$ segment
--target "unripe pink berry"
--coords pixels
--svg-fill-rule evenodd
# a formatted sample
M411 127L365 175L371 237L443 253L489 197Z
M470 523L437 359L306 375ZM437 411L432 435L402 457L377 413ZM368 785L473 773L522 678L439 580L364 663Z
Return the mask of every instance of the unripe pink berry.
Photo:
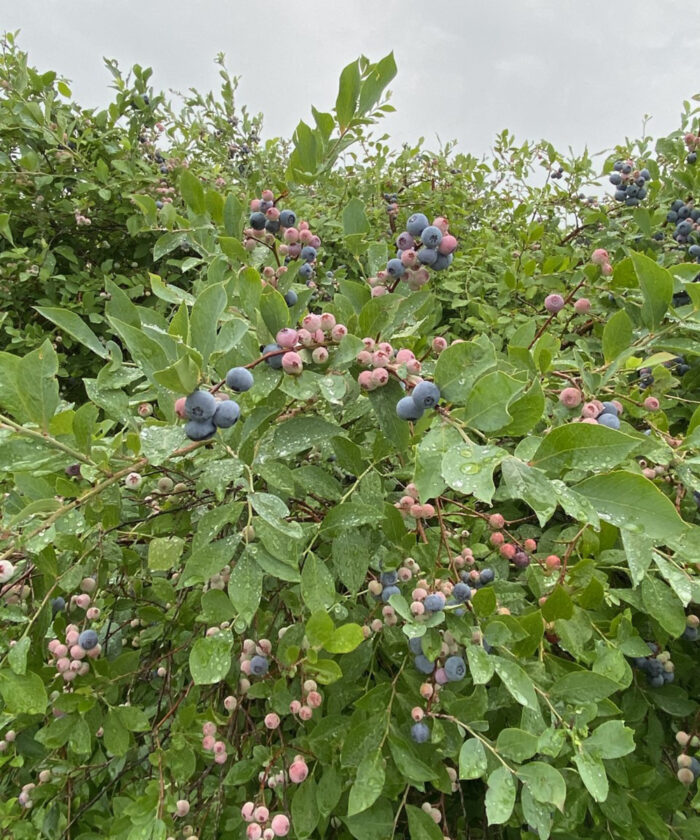
M389 380L389 375L388 371L384 368L377 368L371 372L371 378L376 387L381 387L387 384Z
M593 402L588 402L583 405L581 409L581 413L582 417L587 418L596 418L600 412L600 410L597 405Z
M388 290L385 286L381 285L376 285L378 286L373 287L371 291L371 297L373 298L382 296L387 294Z
M240 668L242 673L243 673L247 676L249 676L251 672L250 660L243 660L240 664Z
M310 244L311 240L314 237L309 229L301 229L299 235L300 242L305 245Z
M261 827L257 822L252 822L248 824L246 830L246 834L247 840L260 840L263 832Z
M568 408L573 408L579 406L582 400L582 393L577 387L567 387L562 390L559 395L559 401Z
M425 699L430 699L434 692L433 686L429 683L423 683L420 687L420 692L421 696Z
M75 602L78 607L82 609L87 609L91 602L90 596L86 594L81 594L75 597Z
M500 513L496 513L489 516L488 521L489 527L495 530L499 530L503 528L505 524L504 518Z
M410 605L410 612L414 615L418 616L419 615L423 615L425 612L425 607L423 603L419 601L412 601Z
M313 715L313 711L311 707L307 705L302 705L302 706L299 712L299 716L301 720L306 721L310 720Z
M377 386L372 377L373 371L366 370L361 372L358 376L358 383L363 390L370 391L374 390Z
M267 807L263 806L258 806L254 812L254 818L257 822L264 823L268 821L269 815L269 811Z
M215 741L213 748L215 754L225 753L227 749L225 742L221 741Z
M322 696L319 692L315 691L311 691L307 696L307 704L313 708L317 708L321 706L322 702Z
M438 247L438 252L443 255L448 255L456 250L458 243L457 239L450 234L444 235Z
M656 397L650 396L644 399L644 408L649 411L655 411L659 410L660 406L659 400Z
M613 269L610 263L606 263L601 266L601 273L605 276L611 276L613 273Z
M224 708L230 712L235 710L237 706L237 701L234 696L228 695L224 700Z
M216 734L216 727L215 723L211 722L205 722L202 726L202 734L206 736L207 734L212 736Z
M301 358L298 353L292 351L285 353L282 357L282 368L284 372L290 375L300 375L303 371L303 363Z
M561 565L561 559L556 555L549 555L545 561L545 565L550 569L558 569Z
M402 348L398 350L396 356L396 360L399 364L407 362L415 358L415 354L411 350L407 348Z
M424 717L424 710L417 706L412 709L411 714L412 719L416 722L420 722Z
M656 476L656 472L653 468L649 468L647 467L642 470L643 475L650 480L655 480Z
M252 821L255 808L255 804L251 801L247 801L241 808L241 815L243 819L247 822Z
M410 516L416 519L422 518L423 514L423 506L417 503L412 505L409 511Z
M438 354L442 352L447 346L447 342L445 338L441 336L435 336L432 341L432 348L434 352Z
M279 220L280 212L276 207L272 207L267 210L265 216L270 220L275 221Z
M447 233L449 224L447 219L443 216L439 216L433 220L432 224L440 230L444 237Z
M251 211L254 212L258 212L260 208L261 203L261 199L255 198L250 200L249 206Z
M416 375L420 373L422 368L422 364L419 360L414 358L407 361L406 364L406 369L409 374Z
M322 313L320 320L320 328L326 332L330 332L336 324L336 320L334 315L330 313Z
M87 657L91 659L98 658L101 653L102 648L100 644L98 644L87 652Z
M174 404L174 409L177 416L182 419L186 418L185 411L185 404L186 398L182 397L176 400Z
M415 250L411 248L406 250L401 253L400 259L402 264L406 267L411 268L417 264L417 254Z
M80 660L84 658L87 652L79 645L73 645L70 649L70 656L75 660Z
M290 822L287 816L283 814L276 814L271 821L271 827L277 837L286 837L290 829Z
M511 543L505 543L500 546L500 554L508 559L512 559L516 552L516 547Z
M376 368L385 368L391 363L390 355L379 349L373 352L371 360L372 365Z
M422 506L422 518L432 518L435 514L435 507L431 504L427 503Z
M591 259L591 263L601 266L609 262L609 255L606 249L596 249L592 254Z
M586 314L590 311L591 307L591 303L589 299L585 298L578 298L574 303L574 310L579 314Z
M331 330L331 338L333 342L338 343L348 334L348 328L343 324L336 324Z
M309 772L308 767L303 758L299 758L290 765L289 774L290 779L293 783L298 784L302 783L308 776Z
M262 190L261 196L262 200L268 202L274 201L274 195L273 191L269 189Z
M302 322L302 326L306 329L313 333L317 330L321 328L321 316L314 314L308 314L303 318Z
M383 623L381 619L374 619L370 624L370 629L376 633L380 632L383 628Z
M299 700L291 700L289 708L292 714L298 715L300 711L302 705Z
M190 810L190 805L188 801L183 799L181 799L176 802L176 816L181 817L187 816Z
M215 743L215 739L213 735L205 735L202 740L202 748L207 751L212 751Z
M291 328L282 328L276 335L276 342L282 347L286 349L294 348L298 340L298 334L296 330Z
M524 541L523 547L526 551L530 552L534 552L537 547L537 542L533 539L529 538Z
M559 294L551 294L546 297L544 302L545 308L549 313L555 314L562 310L565 305L565 299Z
M438 685L442 685L446 684L449 680L446 672L444 668L438 668L435 672L434 677L435 681Z
M56 668L59 673L64 673L69 669L70 665L70 659L67 657L59 657L56 662Z
M96 607L91 607L86 611L86 616L88 620L95 620L99 617L100 613L100 609Z
M273 730L278 728L280 724L280 720L279 716L275 713L268 713L264 719L264 724L267 729Z

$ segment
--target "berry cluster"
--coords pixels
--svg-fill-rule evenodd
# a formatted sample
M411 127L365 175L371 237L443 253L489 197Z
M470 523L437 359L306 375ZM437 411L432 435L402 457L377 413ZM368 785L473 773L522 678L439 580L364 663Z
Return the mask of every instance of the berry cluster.
M647 193L646 184L651 178L649 170L645 168L640 170L635 167L634 160L619 160L614 163L612 175L608 179L616 188L614 196L617 201L623 202L628 206L637 206Z
M687 253L696 261L700 263L700 245L697 240L700 240L700 208L695 207L692 201L686 202L676 198L666 216L667 221L676 224L672 237L677 243L683 245L691 243Z
M269 667L269 660L268 658L271 653L272 645L270 641L266 639L261 639L257 643L251 639L245 639L242 648L242 652L239 659L241 672L247 676L263 677L268 673Z
M248 824L246 828L246 840L272 840L276 837L284 837L288 835L291 826L289 818L283 813L276 814L270 819L269 809L264 805L257 806L249 800L241 807L241 815Z
M298 716L303 721L307 721L311 719L313 715L313 710L320 707L323 701L323 697L318 691L318 686L314 680L309 679L304 681L302 688L302 694L301 699L293 699L290 703L289 708L291 713Z
M396 414L400 419L410 421L416 421L420 419L424 413L426 409L436 408L439 402L441 396L439 388L433 382L425 381L420 381L413 389L410 395L402 398L397 402L396 409Z
M667 651L661 651L658 645L654 643L646 642L651 652L648 657L635 657L630 661L633 667L644 672L649 686L657 688L674 681L674 664L671 660L671 654Z
M682 638L689 641L697 641L700 636L699 625L700 627L700 618L693 614L686 616L686 627L682 635Z
M391 220L398 215L398 193L384 193L382 197L383 197L385 204L385 209Z
M217 428L225 429L234 425L240 417L240 406L225 394L219 392L215 394L202 390L196 390L186 397L178 399L175 404L175 411L178 416L188 421L185 425L185 434L190 440L199 441L211 438L216 432Z
M433 505L428 503L422 505L420 502L418 491L415 485L411 483L406 486L405 493L394 506L401 514L405 518L410 516L415 519L425 519L432 518L435 514L435 509Z
M391 375L395 376L404 386L416 386L422 382L419 375L422 369L422 364L408 347L395 350L389 342L376 343L372 337L365 337L363 341L364 349L357 354L356 361L362 366L373 370L363 370L358 377L358 383L363 390L370 391L387 384ZM446 340L440 336L433 338L432 348L437 355L447 346Z
M684 141L688 152L686 156L686 163L691 164L695 164L697 160L697 152L700 147L700 135L689 132L684 135Z
M93 659L99 657L101 650L97 633L92 629L87 629L81 632L75 624L69 624L66 628L65 644L58 639L52 639L47 646L50 655L49 664L53 664L65 683L72 682L78 676L86 675L90 669L85 657Z
M563 389L559 394L559 402L567 408L571 409L581 406L579 422L603 425L616 430L620 428L620 416L624 410L622 404L616 400L603 402L596 399L583 403L583 393L577 388L572 386ZM658 400L656 400L653 407L651 403L646 407L650 410L658 410Z
M211 721L207 721L202 726L202 747L205 751L213 754L213 759L216 764L224 764L227 760L227 746L224 741L216 739L217 729L216 724Z
M297 217L294 211L289 209L281 210L277 209L273 191L267 189L262 192L261 198L251 200L250 204L251 214L249 220L250 227L245 230L244 247L252 251L261 241L269 247L275 248L276 238L280 238L279 253L285 256L285 263L298 259L302 259L302 264L298 271L298 275L308 282L313 276L314 266L321 241L319 237L311 232L308 221L297 222Z
M677 777L680 782L686 785L692 785L694 781L700 777L700 763L696 756L688 755L686 751L689 748L696 750L700 747L700 738L694 734L679 730L676 734L676 742L683 748L683 752L677 757L677 764L678 766Z
M681 377L690 370L690 366L687 364L684 356L680 355L662 363L661 365ZM642 389L646 389L652 386L655 380L651 368L645 366L638 369L637 373L638 377L638 386ZM658 409L649 409L653 411Z
M437 217L431 225L428 219L423 213L416 213L409 217L405 229L396 239L397 255L388 261L386 270L379 272L376 278L370 278L369 282L372 287L372 296L380 296L393 290L399 281L405 282L410 290L414 291L426 284L429 278L428 268L438 271L444 270L451 265L458 242L456 238L448 232L448 221L443 217Z

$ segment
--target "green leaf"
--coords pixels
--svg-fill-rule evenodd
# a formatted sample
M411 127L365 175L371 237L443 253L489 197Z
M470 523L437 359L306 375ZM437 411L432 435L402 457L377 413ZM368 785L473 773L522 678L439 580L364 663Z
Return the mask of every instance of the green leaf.
M184 200L189 209L197 215L201 215L205 213L206 209L204 193L203 187L199 179L191 172L187 169L183 169L180 178L180 189Z
M206 286L196 299L190 315L190 333L192 346L201 354L205 367L210 355L216 347L216 339L219 320L227 305L227 294L223 283L215 283Z
M501 371L494 371L479 378L475 383L468 396L464 422L469 426L485 432L492 432L509 425L513 418L506 408L515 395L523 390L523 383L507 375Z
M323 561L314 554L309 554L304 564L301 576L301 593L305 604L313 612L328 609L335 601L335 588L333 576Z
M634 736L634 730L624 725L623 721L614 720L604 722L596 728L592 735L587 738L582 745L585 751L606 759L613 759L620 758L634 751L635 747Z
M506 728L501 730L497 737L496 748L501 755L517 762L521 762L530 758L538 752L538 738L531 733L519 728Z
M495 671L509 692L518 703L539 712L539 707L532 680L520 666L514 662L495 656L494 661Z
M241 618L248 624L252 621L259 605L262 594L262 582L263 576L260 568L253 557L244 552L232 571L229 581L228 592L232 603Z
M657 330L661 324L671 302L673 293L673 280L669 271L659 266L656 262L645 255L632 250L630 256L638 282L644 298L644 304L642 310L642 319L645 325L651 330Z
M260 312L266 325L272 336L275 336L279 330L289 325L290 314L284 298L277 289L267 284L263 289L259 304Z
M546 621L554 621L560 619L571 619L573 612L573 603L570 597L566 591L562 586L557 585L552 592L548 594L545 602L541 607L541 611L542 615Z
M370 67L369 71L363 80L360 93L360 98L358 111L360 115L368 114L379 101L386 87L396 75L397 69L394 56L392 52Z
M310 644L315 647L323 647L329 642L333 635L334 631L334 625L332 619L324 610L320 610L313 613L306 622L305 634Z
M404 395L397 381L391 380L387 385L369 393L369 399L382 432L398 451L403 452L408 449L410 437L409 425L406 421L399 419L396 413L396 405L398 401Z
M393 830L394 810L388 799L380 798L370 809L352 817L342 818L355 840L387 840L392 836Z
M628 314L624 309L620 309L609 318L604 328L602 340L603 354L606 362L611 362L631 346L633 335L633 324ZM583 424L592 426L592 424Z
M7 655L8 663L15 674L22 676L26 674L28 652L31 646L31 640L29 636L24 636L11 647Z
M62 330L70 335L101 358L109 358L109 353L89 326L74 312L57 307L32 307L45 318L55 324Z
M586 671L578 671L569 673L555 681L550 690L550 695L571 704L598 702L620 690L621 686L616 682L602 675Z
M45 431L48 431L49 424L59 404L59 390L56 375L58 371L58 358L51 343L47 338L41 346L19 360L16 370L17 379L16 384L18 391L22 391L24 395L22 401L31 419ZM28 383L31 383L31 390L28 389Z
M495 349L487 337L483 336L474 341L467 341L449 346L440 354L435 369L434 380L440 389L442 398L447 401L459 405L464 405L473 386L477 379L496 365Z
M681 602L671 588L657 578L645 577L641 584L642 601L646 610L673 638L682 634L685 628L685 612Z
M345 207L342 214L343 232L345 237L360 235L364 235L370 231L370 225L366 215L363 202L358 198L352 198Z
M199 367L189 355L184 355L178 361L163 369L154 371L152 377L155 382L176 393L188 394L195 390L199 382L201 372Z
M619 470L608 473L593 476L576 485L574 489L592 503L601 519L611 523L622 529L663 541L681 535L688 527L679 516L672 502L650 481L641 475Z
M14 242L10 226L9 225L10 213L2 213L0 216L0 234L6 238L10 243L10 244L14 246Z
M459 444L461 438L457 430L446 423L440 423L432 427L421 439L416 451L415 469L413 481L418 490L420 499L432 499L442 494L446 486L446 482L442 475L442 466L444 454Z
M273 440L273 450L276 458L283 458L297 454L334 437L347 434L342 428L319 417L310 416L308 417L295 417L285 421L276 427Z
M157 537L151 540L148 547L148 568L155 571L169 571L177 567L184 548L184 541L181 537L173 536L168 537Z
M318 807L316 800L316 785L313 777L309 777L297 788L292 799L291 810L291 821L297 838L304 840L312 835L319 821Z
M408 824L410 840L443 840L443 833L435 822L432 817L420 808L412 805L406 805L405 808L408 820Z
M441 471L445 481L453 490L465 495L473 495L479 500L487 503L491 502L495 489L493 478L493 473L507 454L506 450L492 445L471 445L462 441L452 446L444 455L441 464Z
M553 805L563 813L566 796L566 783L560 772L552 766L544 762L537 761L521 766L518 771L518 777L529 789L532 795L537 801Z
M385 762L382 756L381 749L376 749L364 756L358 766L355 781L350 790L348 804L348 816L352 816L366 810L372 806L382 793L385 779Z
M516 794L516 785L513 774L505 766L500 766L488 776L488 787L485 798L486 814L489 825L506 823L510 818L515 804Z
M578 753L573 756L573 760L576 766L580 776L586 788L596 802L603 802L607 799L609 790L608 782L605 767L602 761L594 756L587 753Z
M229 193L225 200L223 216L224 227L226 234L230 237L237 237L240 235L241 221L244 209L243 205L234 193Z
M232 645L232 639L229 633L222 632L215 635L197 639L190 650L189 659L189 666L193 681L197 685L213 684L223 680L230 669L232 661L231 651Z
M360 625L353 623L348 623L336 629L329 640L324 646L329 653L339 654L348 653L356 649L364 640L364 635Z
M345 67L342 72L340 78L338 94L336 100L335 108L337 120L341 131L345 129L349 124L355 113L357 106L357 101L359 96L361 79L359 70L358 61L356 60Z
M37 674L31 672L23 675L5 671L0 671L0 693L5 704L5 711L11 715L32 714L44 714L48 704L48 699L43 681Z
M488 763L484 747L481 741L476 738L470 738L463 743L459 754L459 768L458 777L461 779L475 779L480 778L486 774Z
M528 465L514 457L506 457L501 464L502 476L509 491L511 498L522 499L534 510L541 526L544 526L551 517L556 509L556 493L552 484L541 471Z
M466 646L466 651L468 663L472 679L475 685L482 685L488 683L494 673L495 669L494 658L487 653L481 645L475 645L471 644Z
M531 461L533 466L558 475L568 469L604 471L612 469L628 457L641 444L638 440L616 430L597 424L570 423L553 429L541 442Z

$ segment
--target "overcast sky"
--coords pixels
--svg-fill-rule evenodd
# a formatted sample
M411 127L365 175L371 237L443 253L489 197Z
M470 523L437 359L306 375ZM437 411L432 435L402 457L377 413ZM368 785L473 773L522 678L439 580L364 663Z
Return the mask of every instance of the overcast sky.
M657 0L444 0L440 3L423 0L306 0L296 3L240 0L0 0L0 27L9 30L22 29L19 42L39 69L53 69L73 80L74 95L87 106L105 103L111 78L102 64L102 56L116 58L124 69L135 62L154 67L154 88L207 90L219 86L213 57L222 50L232 73L242 76L238 101L265 115L264 136L290 135L299 118L310 116L310 105L329 110L334 102L341 67L363 53L374 61L394 49L399 73L391 85L396 112L384 121L394 143L424 136L434 148L437 139L458 139L460 152L484 153L498 131L509 127L520 140L548 138L560 150L589 148L592 153L641 134L644 114L652 115L646 132L658 137L678 127L683 100L700 91L700 3Z

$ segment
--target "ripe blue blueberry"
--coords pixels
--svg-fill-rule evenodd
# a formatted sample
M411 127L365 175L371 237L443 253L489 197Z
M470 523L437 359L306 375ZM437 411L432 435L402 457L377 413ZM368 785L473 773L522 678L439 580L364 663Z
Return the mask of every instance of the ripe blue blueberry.
M418 260L421 264L430 266L434 265L437 260L439 255L437 250L427 248L423 247L417 253Z
M396 278L401 277L405 273L406 269L403 263L397 257L388 261L386 269L387 273L391 276Z
M412 397L408 396L400 399L396 405L396 414L400 419L410 421L417 421L423 414L425 410L416 404Z
M52 614L54 616L59 612L66 610L66 604L65 599L61 596L57 596L51 600L51 604Z
M414 742L419 743L426 743L430 738L430 731L428 725L422 722L419 722L412 725L411 730L411 736Z
M163 202L159 200L155 202L157 209L162 209L163 205Z
M463 658L459 656L450 656L445 660L444 669L449 681L458 681L462 679L466 676L466 665Z
M88 629L79 634L78 643L84 650L92 650L98 643L98 635L93 629Z
M213 424L219 428L229 428L235 424L239 418L240 414L240 406L233 400L221 401L216 409L213 419Z
M184 430L187 437L193 441L199 441L211 438L216 432L216 427L211 420L202 421L190 420L185 425Z
M623 174L630 174L632 171L632 166L629 164L625 164L622 166L622 170L621 170Z
M308 281L312 277L313 273L313 268L311 263L306 263L302 264L298 270L298 275Z
M616 161L613 167L614 171L618 172L622 171L624 165L623 161L619 160L617 161Z
M278 220L267 219L265 226L265 230L271 233L277 233L280 229L280 224Z
M620 201L624 201L626 199L627 193L626 195L626 190L619 190L619 189L615 191L614 196L616 200Z
M665 682L663 675L656 676L652 676L648 677L648 683L651 687L655 687L657 688L663 686Z
M614 403L609 401L606 401L601 404L603 404L603 408L600 414L612 414L618 417L619 413L618 408Z
M298 300L298 295L293 289L289 289L284 295L284 299L288 307L290 308L296 304Z
M493 569L489 568L486 568L480 571L479 579L482 584L487 584L492 582L495 578L495 573Z
M296 220L296 214L291 210L288 209L280 211L279 222L281 226L286 228L295 226Z
M400 594L400 590L396 585L384 586L381 597L383 602L387 603L392 595Z
M282 369L282 354L269 357L265 361L272 369ZM276 342L263 346L262 353L264 355L276 351L283 350Z
M198 390L190 394L186 399L184 409L185 415L189 420L202 421L210 420L213 416L217 406L217 401L213 395L207 391L202 391Z
M433 270L437 271L441 271L446 269L452 264L454 257L452 253L445 255L438 253L438 257L432 265Z
M620 421L618 417L613 414L600 414L597 419L598 424L603 425L609 428L616 430L620 429Z
M410 651L416 655L422 654L422 643L420 637L411 637L408 641Z
M407 250L413 248L415 243L412 235L407 231L403 231L398 237L396 241L397 247L401 250Z
M310 245L307 245L302 248L300 255L301 259L307 262L312 262L316 259L317 255L317 249Z
M385 586L389 586L393 585L397 582L398 578L398 573L395 571L387 571L381 573L380 578L380 582Z
M428 218L424 214L416 213L409 217L406 225L406 229L409 234L414 237L421 235L423 231L429 224Z
M442 240L442 231L437 227L433 225L430 225L423 230L421 234L421 240L427 248L436 249Z
M255 212L250 215L249 223L251 227L255 230L260 231L264 229L266 224L267 220L265 213L261 212Z
M418 384L413 390L411 396L416 405L423 409L436 407L440 399L440 389L432 382L425 381Z
M426 675L432 674L435 669L435 664L431 661L422 653L414 657L414 665L419 672Z
M238 392L244 392L250 389L254 383L254 379L253 375L248 369L241 367L236 367L229 370L226 375L226 385L232 390Z
M434 593L427 596L423 602L426 610L430 612L436 612L443 609L445 602L445 597L440 593Z
M463 582L460 582L455 585L452 592L452 595L456 602L463 603L471 598L471 590L468 584Z
M650 180L651 179L651 175L648 169L647 168L643 168L640 172L640 176L646 181Z
M618 172L614 172L609 178L610 183L611 183L616 186L621 184L621 176Z
M694 627L687 626L682 634L682 638L689 641L697 641L699 634L698 628Z
M256 676L263 676L268 672L269 664L267 657L259 655L254 655L250 661L250 673Z

